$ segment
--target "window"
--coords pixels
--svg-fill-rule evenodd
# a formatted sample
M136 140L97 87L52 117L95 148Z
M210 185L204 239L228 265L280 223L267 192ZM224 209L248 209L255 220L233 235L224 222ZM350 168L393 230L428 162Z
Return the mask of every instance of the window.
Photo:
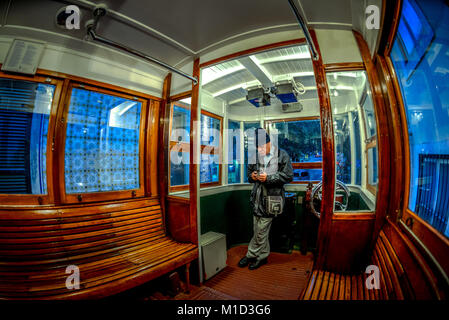
M244 136L244 174L243 178L246 183L248 182L247 169L248 163L248 159L251 159L254 155L254 150L256 150L254 143L255 135L250 132L255 129L260 127L260 122L244 122L243 124Z
M170 140L169 174L170 178L169 191L172 192L188 189L189 181L190 146L190 98L171 103ZM199 169L200 171L200 181L201 187L216 185L221 184L221 162L222 136L222 118L206 111L202 109L201 114L201 153Z
M312 181L322 181L322 162L321 139L321 130L319 117L276 121L267 121L268 129L271 135L274 139L274 144L283 149L290 155L294 173L293 183L302 183Z
M240 171L241 165L241 156L240 145L241 141L240 132L240 122L229 120L228 123L228 180L228 184L240 183L241 179L241 175Z
M221 164L220 164L222 144L221 140L222 134L221 130L222 126L222 118L206 111L202 110L201 119L201 150L200 173L200 183L204 185L221 184Z
M133 190L132 196L143 195L143 165L142 158L143 143L141 135L141 115L143 111L143 101L93 88L73 86L71 92L67 115L64 170L66 201L83 201L82 194L117 191ZM131 194L126 193L126 198ZM115 198L118 193L114 193Z
M408 204L409 210L415 213L442 234L449 238L449 210L448 167L449 147L449 84L448 77L449 69L447 33L449 26L449 8L445 1L404 0L402 10L399 27L392 47L391 58L398 80L404 105L408 134L410 169Z
M358 186L360 190L367 190L375 195L377 190L378 172L377 135L377 126L373 102L370 87L367 78L366 71L362 70L331 72L327 73L327 79L330 95L333 118L335 150L336 179L348 185Z
M169 187L170 191L182 190L188 188L189 180L190 147L190 106L186 100L171 103L170 142L169 171Z
M38 82L15 79L1 78L0 83L0 194L44 195L48 193L47 182L47 144L50 114L56 87L55 81L50 82L54 84L45 83L45 79L36 78Z

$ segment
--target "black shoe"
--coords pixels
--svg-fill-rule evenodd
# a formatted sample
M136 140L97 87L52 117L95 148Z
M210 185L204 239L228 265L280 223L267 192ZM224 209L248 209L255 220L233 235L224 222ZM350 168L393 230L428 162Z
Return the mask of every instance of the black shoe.
M263 265L267 263L267 258L264 259L258 260L257 260L249 265L249 269L252 270L256 269Z
M242 268L247 266L250 262L254 261L254 258L249 258L246 256L244 257L239 261L238 266Z

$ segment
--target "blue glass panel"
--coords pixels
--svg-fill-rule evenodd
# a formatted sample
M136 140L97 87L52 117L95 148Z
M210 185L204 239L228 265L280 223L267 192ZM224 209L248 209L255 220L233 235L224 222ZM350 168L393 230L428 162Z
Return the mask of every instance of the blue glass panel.
M215 155L201 154L200 171L200 183L204 183L217 182L219 181L219 155Z
M190 143L190 110L179 106L175 104L173 107L172 121L171 126L172 126L171 131L171 141L180 141Z
M260 126L260 122L244 122L243 126L244 134L244 172L243 181L247 183L248 181L247 175L247 171L248 159L252 158L253 156L253 150L255 150L254 141L254 136L250 134L249 134L252 129L259 128Z
M240 154L241 156L240 149L240 122L228 120L228 184L236 183L240 183L241 179L240 178Z
M189 185L189 162L190 152L175 152L171 151L170 154L170 186Z
M139 136L141 109L141 102L129 100L119 97L77 88L72 88L71 97L67 120L65 152L65 185L67 194L78 193L112 191L135 189L140 187L139 174Z
M46 162L47 138L50 111L52 105L55 86L27 81L6 79L0 79L0 193L7 194L47 194Z
M322 169L295 169L293 170L294 174L293 180L294 182L305 181L321 181L322 179Z
M449 61L448 57L449 47L448 37L449 23L449 8L444 0L420 1L405 0L401 19L406 22L416 20L416 15L423 27L416 33L413 53L410 57L403 47L403 34L399 31L393 44L391 56L399 82L403 98L409 134L410 162L410 181L409 208L415 212L444 235L449 237L449 226L448 222L449 214L448 168L449 148Z

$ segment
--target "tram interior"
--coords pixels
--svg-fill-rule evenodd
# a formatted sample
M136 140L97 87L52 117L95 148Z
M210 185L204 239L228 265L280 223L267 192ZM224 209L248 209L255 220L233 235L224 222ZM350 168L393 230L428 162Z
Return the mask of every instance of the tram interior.
M446 300L449 294L449 168L449 59L449 5L443 0L358 1L354 0L208 1L206 5L180 1L43 1L7 0L0 5L0 300L107 299L174 300ZM249 181L248 163L256 151L254 129L265 128L273 147L287 151L294 174L285 187L284 212L274 218L269 235L270 253L267 264L255 270L237 267L255 232L250 198L254 183Z

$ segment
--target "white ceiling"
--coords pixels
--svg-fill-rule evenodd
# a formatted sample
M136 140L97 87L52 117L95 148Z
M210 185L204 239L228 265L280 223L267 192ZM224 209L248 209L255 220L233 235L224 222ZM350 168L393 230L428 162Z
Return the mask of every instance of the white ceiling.
M226 42L243 40L262 30L299 30L296 20L286 0L150 0L68 0L1 0L0 11L1 26L18 26L42 30L55 34L63 34L68 37L82 40L85 35L84 23L92 17L92 8L99 3L105 3L109 9L107 16L102 18L98 30L99 34L143 52L172 65L179 65L188 58L200 55ZM303 13L309 25L316 28L359 29L359 16L365 14L359 0L298 0L298 7ZM54 19L57 10L67 4L77 4L82 12L81 30L63 30L55 26ZM288 66L277 65L276 68L288 68ZM372 0L377 3L382 0Z

